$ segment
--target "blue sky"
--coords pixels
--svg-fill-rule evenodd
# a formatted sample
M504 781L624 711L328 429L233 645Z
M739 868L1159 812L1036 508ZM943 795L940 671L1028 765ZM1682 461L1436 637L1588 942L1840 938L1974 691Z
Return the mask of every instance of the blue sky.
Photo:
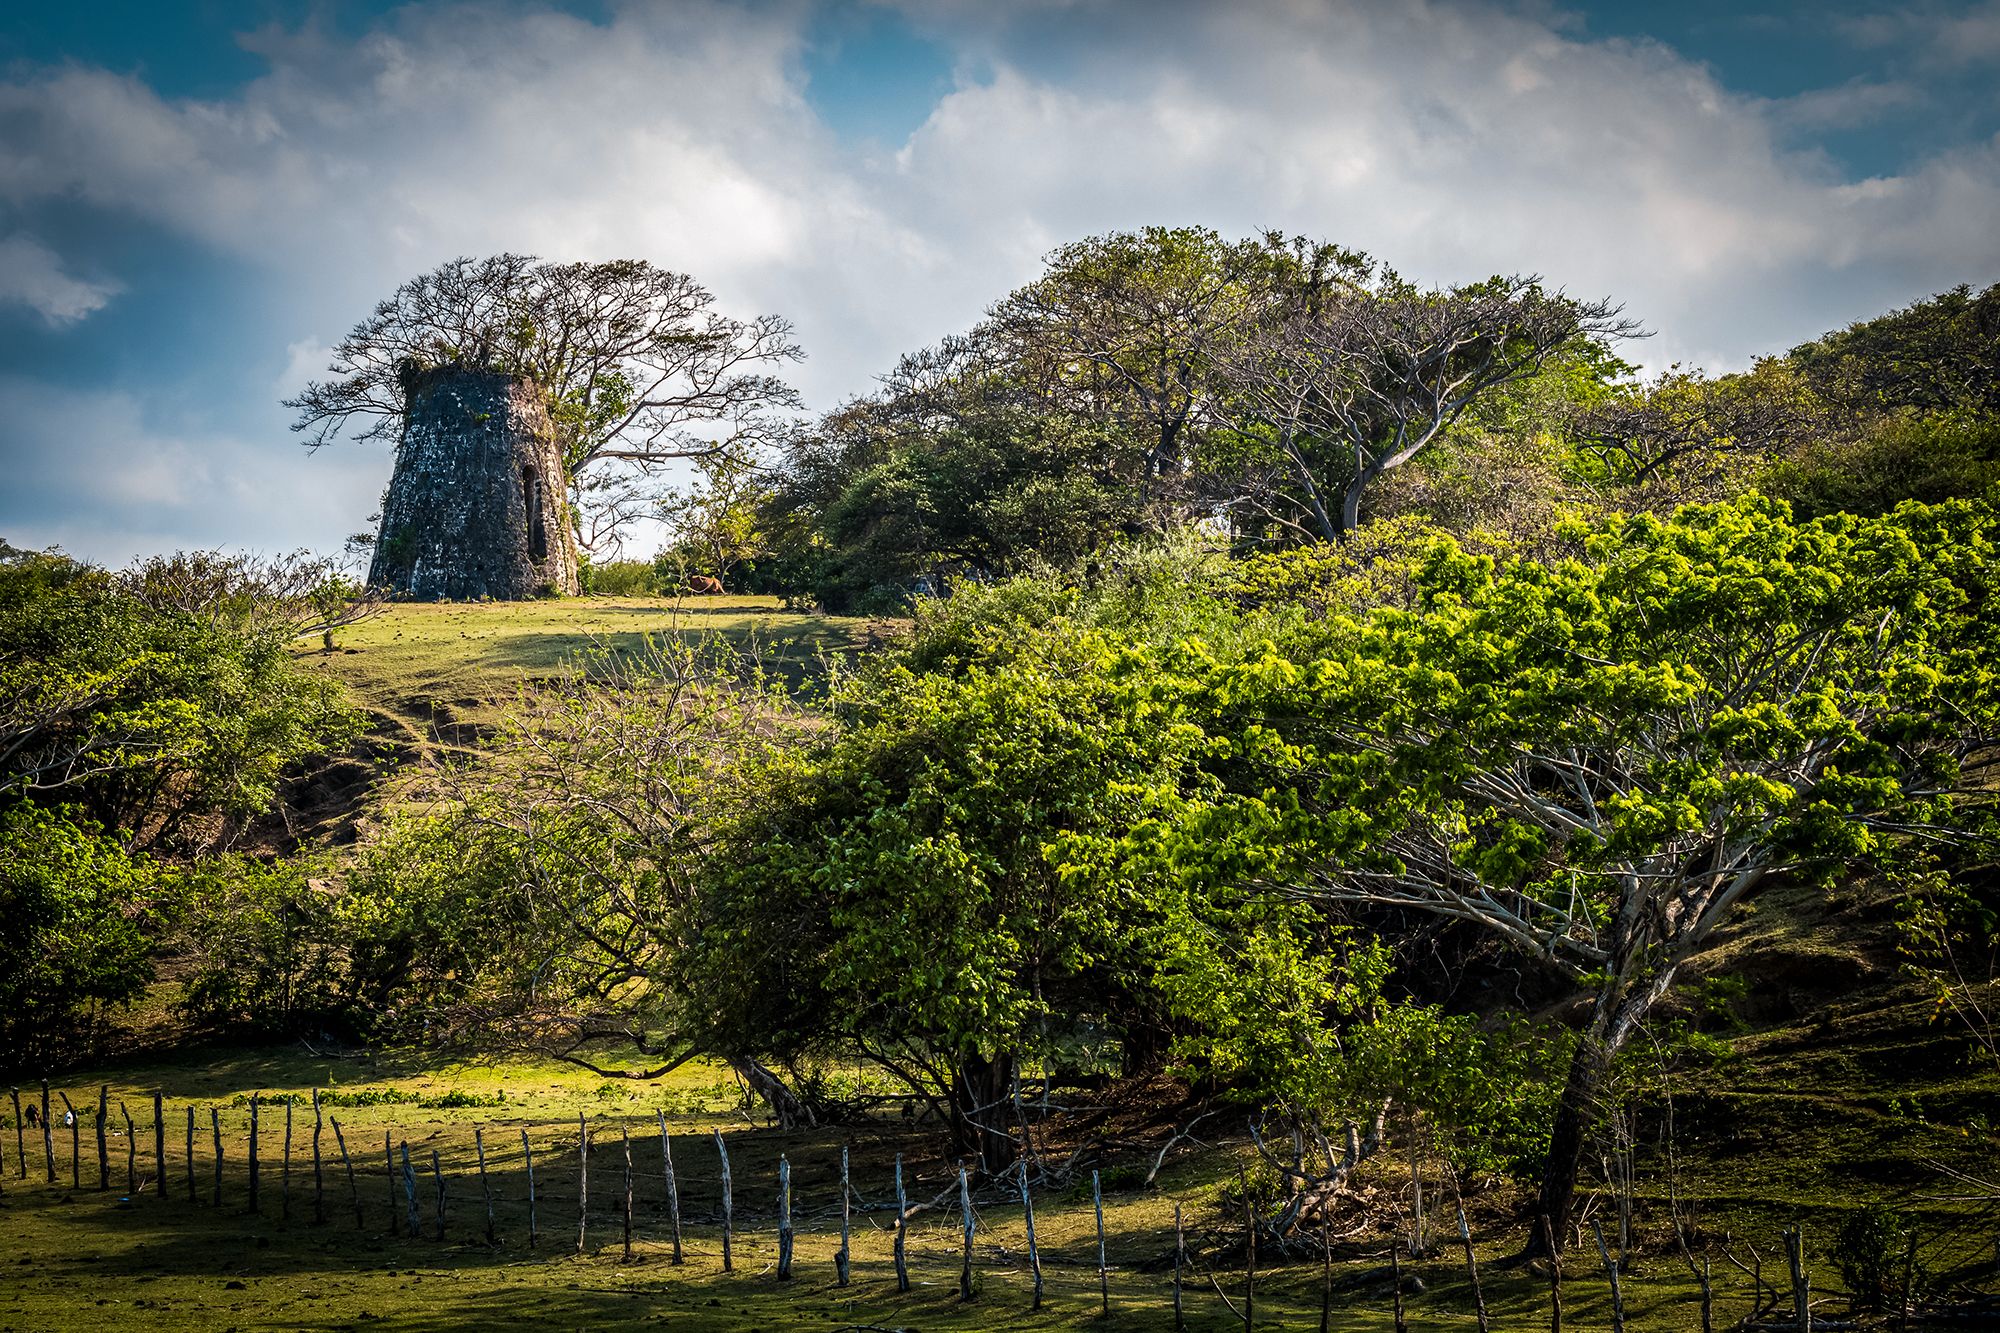
M422 4L200 1L12 6L0 21L0 470L0 537L112 561L182 545L331 549L370 514L390 467L379 443L300 450L277 401L322 370L328 346L396 283L451 256L512 249L563 258L641 257L694 274L732 311L791 316L810 356L794 377L815 409L862 391L897 355L969 324L1062 240L1143 223L1204 223L1235 235L1270 226L1356 244L1426 282L1531 270L1573 290L1618 298L1656 333L1632 355L1722 368L1959 282L2000 281L2000 0L1947 4L1483 3L1478 0L1020 0L804 0Z

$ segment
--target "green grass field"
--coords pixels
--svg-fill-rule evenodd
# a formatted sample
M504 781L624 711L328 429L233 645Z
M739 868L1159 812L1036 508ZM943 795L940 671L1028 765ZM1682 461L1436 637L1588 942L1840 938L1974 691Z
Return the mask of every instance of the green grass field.
M517 1064L409 1069L392 1060L213 1050L172 1062L99 1071L111 1083L110 1190L98 1191L93 1089L71 1078L63 1088L86 1112L79 1137L82 1187L72 1188L67 1129L56 1125L57 1185L49 1185L38 1139L28 1136L25 1181L7 1128L5 1196L0 1196L0 1328L63 1327L82 1310L97 1327L228 1328L691 1327L1170 1328L1174 1205L1182 1205L1195 1262L1182 1296L1190 1329L1237 1327L1198 1257L1235 1234L1217 1193L1242 1157L1235 1150L1198 1154L1167 1169L1157 1187L1106 1192L1110 1317L1101 1314L1093 1212L1086 1189L1038 1198L1036 1220L1045 1273L1044 1309L1033 1310L1022 1209L991 1194L975 1202L974 1300L959 1298L962 1232L953 1165L939 1157L937 1139L890 1120L786 1134L746 1123L725 1067L688 1066L654 1086L613 1085L571 1069ZM1335 1328L1386 1328L1392 1311L1383 1264L1391 1232L1369 1224L1337 1245ZM1259 1328L1317 1328L1322 1271L1309 1258L1273 1268L1267 1255L1255 1291ZM1408 1298L1415 1327L1472 1327L1461 1253L1445 1244L1407 1269L1428 1288ZM1502 1327L1528 1327L1546 1299L1540 1275L1492 1266L1508 1245L1482 1244L1487 1300ZM1691 1287L1665 1268L1628 1283L1628 1309L1644 1327L1691 1328ZM360 1223L330 1128L322 1136L326 1222L314 1223L309 1090L315 1083L345 1104L327 1107L356 1159ZM167 1190L127 1192L123 1103L137 1121L136 1164L141 1179L152 1173L151 1089L167 1094ZM948 1199L913 1220L908 1245L913 1291L899 1295L893 1279L893 1161L903 1151L912 1200ZM793 1280L776 1278L776 1171L781 1152L793 1163L797 1245ZM836 1285L839 1147L850 1147L855 1195L852 1286ZM658 1112L666 1111L682 1193L685 1264L671 1264ZM384 1134L417 1163L422 1236L399 1234L408 1200L384 1167ZM718 1128L731 1146L736 1224L733 1274L720 1267ZM1585 1327L1608 1312L1603 1274L1584 1272L1565 1293L1570 1316ZM262 1091L260 1210L248 1211L249 1088ZM591 1125L590 1202L584 1252L578 1253L578 1113ZM634 1259L623 1258L623 1133L629 1133L636 1181ZM530 1249L521 1132L527 1130L535 1158L539 1244ZM498 1240L488 1244L473 1132L483 1132ZM215 1204L211 1107L223 1123L223 1202ZM284 1094L295 1096L288 1218L283 1155ZM433 1151L447 1180L445 1238L437 1240ZM188 1198L185 1108L197 1107L192 1200ZM1241 1301L1238 1263L1216 1275L1232 1298ZM438 1106L447 1097L499 1105Z
M633 656L651 639L716 640L756 655L768 669L795 685L811 680L831 656L863 650L894 631L894 623L787 612L776 597L719 596L676 599L604 598L517 602L391 604L380 616L337 632L337 653L323 654L315 640L297 647L299 658L343 679L379 723L411 742L451 741L491 719L496 702L509 698L525 681L550 674L581 655L597 652Z

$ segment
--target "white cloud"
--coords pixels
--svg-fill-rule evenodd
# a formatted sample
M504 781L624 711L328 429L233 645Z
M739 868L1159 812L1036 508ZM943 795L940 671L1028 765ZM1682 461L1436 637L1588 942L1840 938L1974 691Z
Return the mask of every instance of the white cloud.
M70 273L56 253L34 236L22 232L0 237L0 303L20 304L36 312L53 327L72 325L105 306L122 288L116 282L83 280Z
M8 422L6 458L10 484L0 490L0 537L22 548L59 545L73 553L117 565L149 552L178 548L217 547L275 552L307 546L330 552L371 508L387 476L386 454L378 448L354 449L337 458L327 453L303 467L297 447L259 433L240 433L194 421L161 421L140 396L120 389L65 389L18 376L0 375L0 419Z
M1638 349L1645 359L1726 366L1945 286L2000 277L2000 147L1965 148L1865 183L1842 180L1824 156L1791 148L1802 128L1870 115L1900 94L1868 84L1780 102L1732 92L1707 69L1654 42L1588 41L1558 13L1481 4L1279 0L1224 6L1180 0L1101 5L1053 2L1032 8L933 3L912 6L926 33L955 46L961 78L899 151L878 158L833 136L803 96L804 7L696 3L617 6L604 24L502 4L406 7L360 40L267 31L253 40L270 72L231 99L164 99L134 79L73 66L0 82L0 206L76 200L239 256L269 284L271 365L291 389L319 372L316 357L397 282L450 256L510 249L566 258L636 255L695 274L732 310L791 315L812 358L797 377L816 407L861 390L901 352L968 324L1065 239L1152 222L1201 222L1238 235L1269 225L1358 245L1428 282L1534 270L1573 290L1620 299L1661 336ZM307 459L273 441L267 474L278 494L317 492L339 449ZM334 541L368 509L355 512L299 540ZM1059 70L1031 50L1037 40L1062 47Z

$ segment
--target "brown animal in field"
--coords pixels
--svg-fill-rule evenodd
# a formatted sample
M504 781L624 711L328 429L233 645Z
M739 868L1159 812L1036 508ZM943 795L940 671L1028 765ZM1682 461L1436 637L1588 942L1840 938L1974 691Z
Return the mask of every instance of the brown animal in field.
M708 576L692 576L689 581L689 586L692 592L699 594L722 594L724 590L721 580Z

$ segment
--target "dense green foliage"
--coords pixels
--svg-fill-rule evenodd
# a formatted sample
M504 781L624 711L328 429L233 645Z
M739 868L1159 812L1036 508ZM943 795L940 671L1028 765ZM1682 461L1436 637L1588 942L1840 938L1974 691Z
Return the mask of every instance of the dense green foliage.
M82 1047L90 1035L87 1019L103 1006L132 1000L148 982L181 867L229 842L271 805L294 765L350 740L357 722L332 683L299 667L289 651L293 637L324 622L316 574L273 589L272 571L299 573L297 565L256 565L229 557L199 554L157 559L116 575L56 555L10 553L0 564L0 820L6 821L0 975L6 977L4 1063Z

